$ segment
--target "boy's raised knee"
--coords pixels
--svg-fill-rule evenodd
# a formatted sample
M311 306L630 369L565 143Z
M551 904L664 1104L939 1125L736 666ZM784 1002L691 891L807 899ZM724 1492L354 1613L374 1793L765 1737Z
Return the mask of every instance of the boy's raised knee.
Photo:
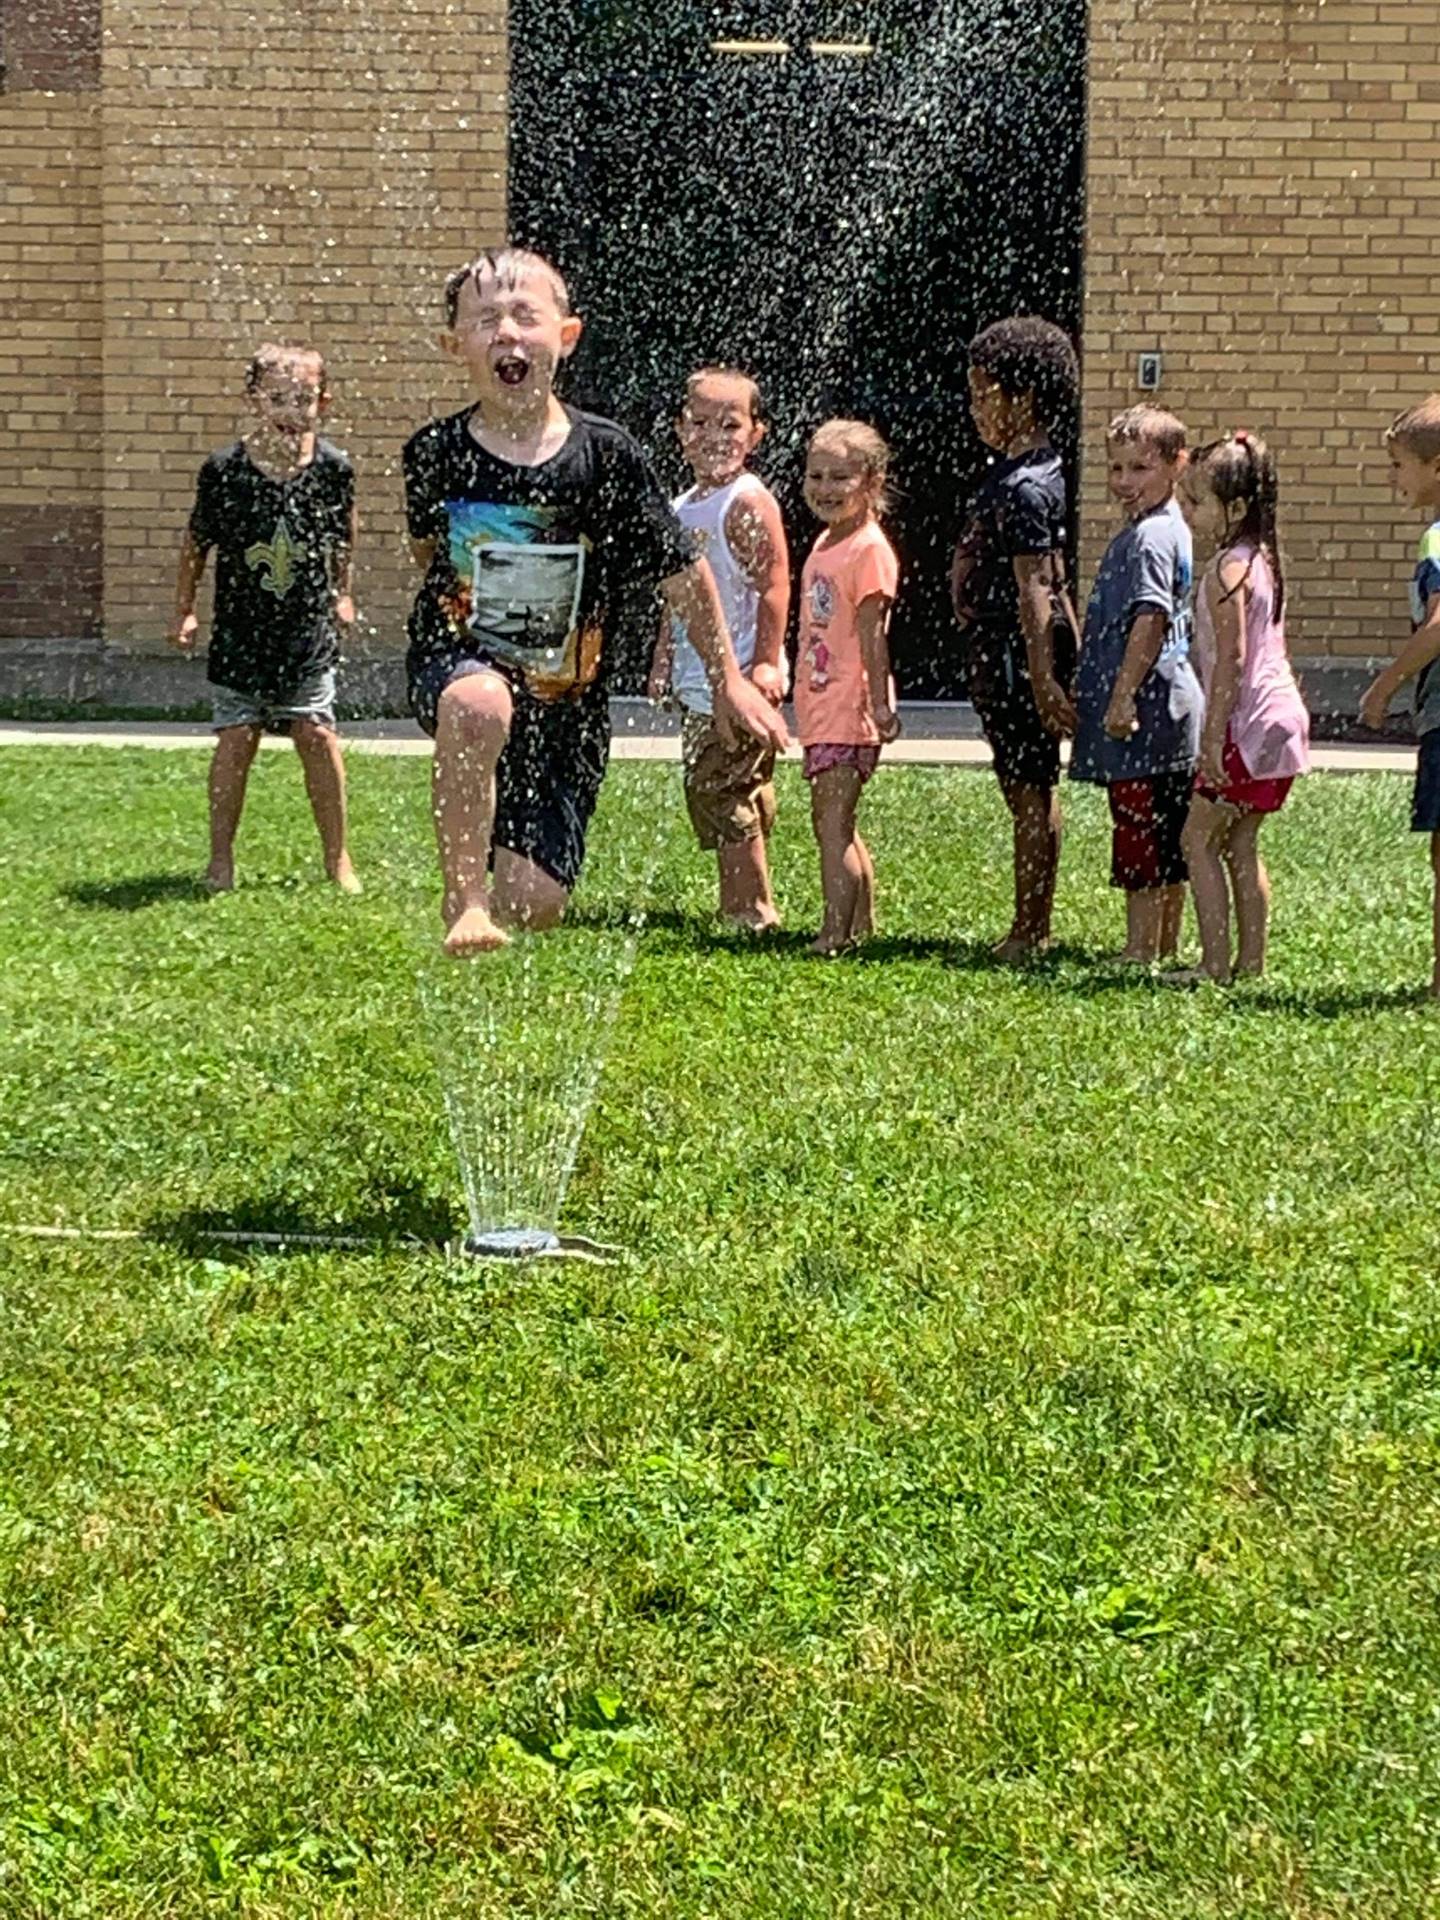
M448 733L472 743L502 746L508 736L513 710L513 698L507 684L496 675L487 673L469 675L445 688L437 705L437 733Z

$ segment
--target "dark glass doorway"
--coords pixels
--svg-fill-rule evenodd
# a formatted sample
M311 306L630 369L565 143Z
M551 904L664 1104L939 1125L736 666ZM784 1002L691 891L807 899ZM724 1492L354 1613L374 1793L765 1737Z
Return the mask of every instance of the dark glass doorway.
M946 573L961 506L985 459L967 412L963 344L979 326L1013 311L1042 312L1078 334L1081 312L1085 0L737 0L732 4L687 0L511 0L512 137L509 196L512 236L541 248L565 270L588 328L566 380L571 399L621 420L656 453L667 482L684 485L670 429L686 373L709 359L742 365L759 377L773 422L756 464L782 500L798 564L816 531L798 494L807 435L823 417L849 413L876 423L895 449L896 512L889 524L905 569L893 640L902 695L914 699L959 695Z

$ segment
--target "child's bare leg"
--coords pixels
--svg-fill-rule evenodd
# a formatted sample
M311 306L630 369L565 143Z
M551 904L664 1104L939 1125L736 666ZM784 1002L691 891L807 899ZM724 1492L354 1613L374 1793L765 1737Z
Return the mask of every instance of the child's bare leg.
M1167 888L1148 888L1126 892L1127 914L1127 941L1121 958L1126 961L1151 966L1160 956Z
M852 910L849 939L852 944L868 938L875 932L875 882L873 862L867 845L856 830L853 839L853 849L858 865L858 883Z
M1157 959L1171 959L1178 956L1187 888L1184 883L1175 883L1161 889L1161 923Z
M218 733L209 776L210 860L205 879L211 891L229 891L234 885L234 841L244 803L248 774L261 740L261 728L244 725L224 728Z
M1267 948L1271 893L1268 874L1258 849L1258 835L1264 816L1254 811L1240 815L1222 849L1234 894L1238 934L1237 973L1257 976L1263 972Z
M496 768L508 738L513 708L510 689L499 675L482 671L451 683L438 703L432 782L432 807L444 887L445 951L454 955L472 954L504 945L508 937L492 919L488 873L494 819Z
M569 902L569 891L551 874L527 857L505 848L495 848L491 894L492 912L497 925L535 932L551 930L561 923Z
M1228 982L1231 976L1231 935L1229 890L1222 850L1235 819L1234 812L1197 794L1192 800L1185 827L1183 843L1201 938L1203 972L1215 981Z
M857 897L864 878L864 869L856 847L855 820L862 783L858 769L839 765L820 774L811 782L812 824L820 852L822 884L825 906L822 928L811 950L820 954L836 953L849 944L856 913Z
M747 840L721 844L717 849L719 884L719 912L724 919L737 926L758 932L779 925L779 917L772 897L765 837L758 833Z
M326 873L345 893L360 893L361 887L346 846L346 795L344 766L339 740L333 729L313 720L297 719L292 726L292 738L302 763L308 796L322 843Z
M1002 780L1002 791L1012 818L1014 886L1014 916L1009 933L996 949L996 957L1007 960L1024 958L1048 945L1061 846L1061 817L1057 789Z

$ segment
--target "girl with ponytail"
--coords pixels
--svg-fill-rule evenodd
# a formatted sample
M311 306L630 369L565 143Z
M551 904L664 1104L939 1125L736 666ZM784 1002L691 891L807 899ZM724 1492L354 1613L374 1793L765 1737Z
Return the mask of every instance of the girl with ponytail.
M1257 844L1261 823L1283 805L1295 777L1308 769L1309 718L1291 669L1284 636L1285 583L1278 534L1278 482L1274 459L1264 441L1242 429L1195 451L1179 483L1178 499L1194 536L1197 565L1210 553L1196 588L1194 660L1207 700L1197 781L1185 829L1184 844L1202 942L1202 967L1175 980L1228 982L1234 973L1256 975L1265 967L1271 887ZM1231 902L1238 940L1232 951Z

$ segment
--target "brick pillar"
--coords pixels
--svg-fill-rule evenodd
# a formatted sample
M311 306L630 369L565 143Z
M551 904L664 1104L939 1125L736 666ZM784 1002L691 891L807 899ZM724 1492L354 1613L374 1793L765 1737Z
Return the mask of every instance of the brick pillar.
M0 414L7 424L0 442L0 674L10 690L24 690L30 643L59 637L91 649L100 628L101 365L99 59L98 0L48 0L45 6L6 5L0 12L0 292Z

